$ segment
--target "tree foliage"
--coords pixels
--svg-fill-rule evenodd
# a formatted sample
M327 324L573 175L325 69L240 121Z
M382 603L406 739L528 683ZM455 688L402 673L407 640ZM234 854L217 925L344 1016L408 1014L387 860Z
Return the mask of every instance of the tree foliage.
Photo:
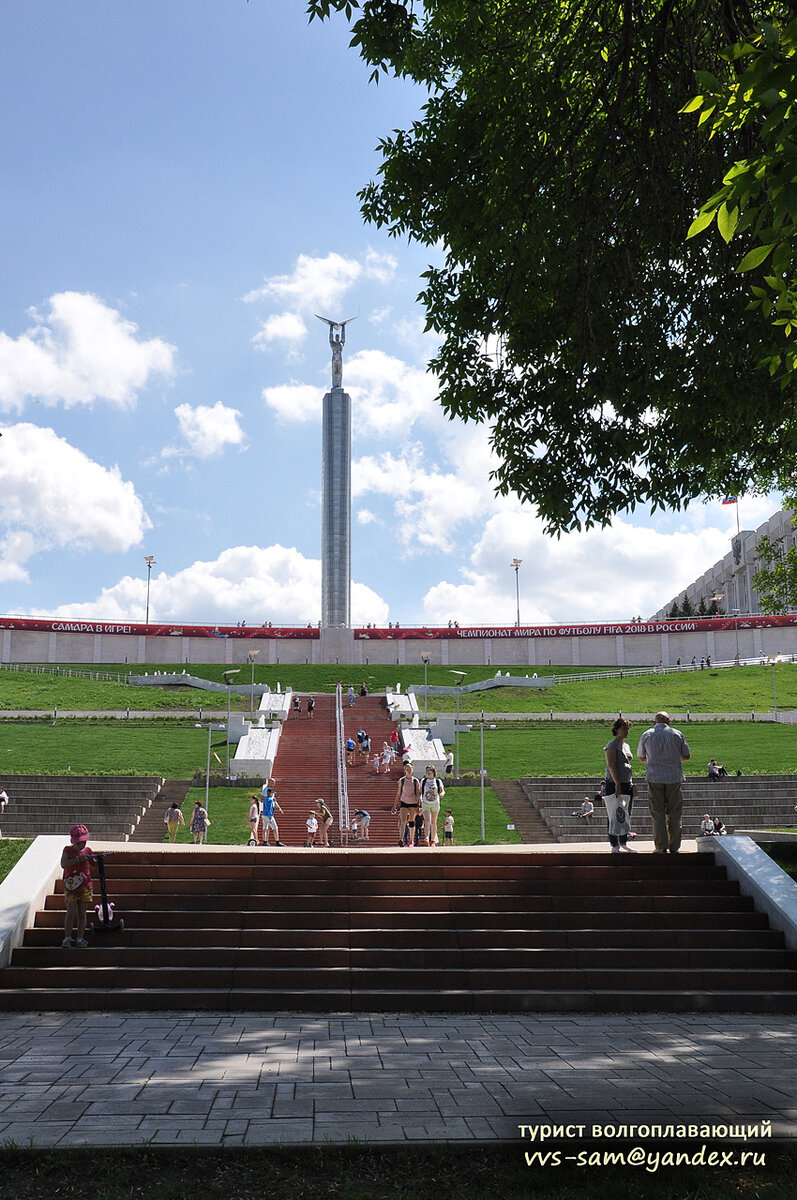
M365 217L392 234L444 249L444 262L427 270L421 297L441 347L430 365L439 378L440 400L448 415L488 423L499 460L495 486L536 503L550 532L610 521L615 512L640 504L678 509L693 498L771 486L797 466L793 388L756 365L783 350L783 334L751 308L747 277L737 271L738 253L723 236L686 239L696 215L735 162L755 160L761 132L749 122L728 122L709 136L712 113L701 123L680 112L695 96L695 70L707 72L730 94L741 63L726 47L748 43L773 7L756 0L537 0L309 0L311 18L340 12L352 20L352 43L375 73L410 77L428 88L428 99L413 125L383 138L378 178L360 193Z
M756 556L760 567L752 577L752 585L758 592L761 611L767 614L779 614L787 611L789 607L797 607L797 546L792 545L784 549L784 537L775 538L761 537L756 544ZM793 494L785 500L785 506L792 509L792 524L797 529L797 495Z
M705 91L690 101L683 111L696 113L700 123L708 122L711 138L743 131L753 133L755 153L734 162L723 178L721 187L702 207L689 232L692 237L711 226L716 216L716 232L728 243L734 236L746 251L735 270L753 273L751 309L759 309L786 337L762 365L787 388L793 386L793 374L797 369L797 343L786 344L797 326L797 19L787 24L763 20L761 27L730 47L724 56L733 66L735 74L720 79L708 72L698 72L698 80Z

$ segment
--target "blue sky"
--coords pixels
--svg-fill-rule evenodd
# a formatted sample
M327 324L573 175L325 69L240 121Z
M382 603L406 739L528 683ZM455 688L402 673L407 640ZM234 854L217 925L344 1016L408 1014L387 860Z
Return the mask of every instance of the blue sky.
M3 613L143 619L146 596L145 555L154 555L150 613L154 619L303 623L320 617L320 411L331 378L327 330L312 314L358 319L348 328L343 381L353 400L352 616L356 623L515 623L514 557L519 558L522 623L610 620L648 615L726 552L736 521L734 508L699 504L684 514L622 516L609 529L548 540L533 509L493 495L488 430L444 419L425 363L434 351L416 298L431 252L389 239L361 220L356 194L377 172L379 137L411 121L423 99L415 88L387 80L371 86L342 20L308 26L303 0L38 0L1 9L0 234L0 581ZM741 525L752 529L779 507L776 499L744 498Z

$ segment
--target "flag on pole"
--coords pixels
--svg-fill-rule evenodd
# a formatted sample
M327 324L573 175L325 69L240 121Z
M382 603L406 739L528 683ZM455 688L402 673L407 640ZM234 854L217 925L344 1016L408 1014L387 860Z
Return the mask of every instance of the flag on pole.
M722 500L722 504L725 505L735 504L738 503L738 497L737 496L726 498Z

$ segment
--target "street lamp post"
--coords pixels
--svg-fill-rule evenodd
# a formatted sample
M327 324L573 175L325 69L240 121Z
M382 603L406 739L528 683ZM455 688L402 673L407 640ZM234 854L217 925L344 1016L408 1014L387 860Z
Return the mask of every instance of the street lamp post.
M515 557L510 565L514 567L516 578L516 594L517 616L517 627L520 628L520 616L519 593L519 567L523 560Z
M455 778L459 779L459 731L460 709L461 678L465 678L466 672L455 670L449 672L459 677L456 686L456 708L455 731Z
M779 659L779 655L770 655L769 659L772 669L773 704L774 714L774 718L776 722L778 718L776 688L775 665Z
M149 555L144 557L144 560L147 565L147 584L146 607L146 611L145 624L148 624L149 620L150 590L151 571L153 566L156 562L154 556Z
M485 774L484 763L484 707L479 718L479 784L481 792L481 841L485 842L486 838L484 819L484 778ZM496 725L490 725L491 730L495 730Z
M217 731L223 728L223 726L213 722L208 722L207 726L208 734L206 770L206 784L205 807L206 811L209 811L209 778L211 749L211 737L212 731ZM204 723L195 723L195 728L205 728Z
M230 770L230 732L231 710L231 677L239 673L241 669L237 668L228 670L223 672L223 676L227 689L227 714L226 737L226 776L229 780Z
M261 651L257 650L254 650L247 653L247 657L251 665L251 687L250 708L251 720L254 721L254 678L255 660Z
M421 652L420 657L424 665L424 720L428 722L428 667L431 656L429 652Z
M741 611L737 608L733 609L736 646L736 656L737 664L739 661L739 648L738 625L738 616Z

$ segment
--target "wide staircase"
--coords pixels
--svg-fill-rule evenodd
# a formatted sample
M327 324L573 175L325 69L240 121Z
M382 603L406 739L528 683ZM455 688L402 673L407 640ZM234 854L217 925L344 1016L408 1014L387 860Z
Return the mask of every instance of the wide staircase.
M306 836L306 820L317 799L322 796L334 817L330 841L335 846L342 844L339 824L335 738L335 697L328 695L316 696L313 719L307 716L305 702L301 715L291 713L283 727L273 775L278 801L285 814L276 813L282 842L287 846L302 846ZM350 817L360 806L371 813L370 846L394 846L397 839L396 817L389 814L401 770L400 761L390 774L376 773L371 762L355 754L354 765L347 768ZM393 728L383 697L358 697L355 707L348 707L344 696L344 733L356 740L356 732L362 725L371 737L372 753L388 739ZM366 847L369 843L355 843L352 839L349 844Z
M194 784L192 780L169 780L165 782L149 808L142 817L128 840L132 843L150 843L163 841L167 833L164 818L166 811L173 802L177 802L184 811L184 819L191 819L185 808L185 802L188 791Z
M724 778L715 783L705 778L687 777L684 786L683 835L688 838L697 837L704 814L721 817L728 831L775 828L797 828L797 775L768 775ZM519 782L530 805L538 812L558 843L606 840L606 818L602 804L595 803L596 812L589 824L576 814L585 795L592 799L601 782L600 778L592 776L576 778L523 777ZM636 795L631 824L639 839L652 839L652 828L648 807L644 777L636 782Z
M64 834L72 824L80 823L88 826L93 837L98 840L124 841L130 837L157 795L163 781L157 777L12 775L3 777L2 785L11 799L0 822L3 837L34 837L45 834Z
M392 1011L415 1015L420 1011L661 1012L797 1012L797 957L707 854L664 857L503 850L349 851L170 851L125 849L106 863L110 893L125 924L124 933L90 934L89 949L61 949L65 897L60 881L0 977L0 1010L51 1010Z
M523 844L536 844L553 843L557 840L548 825L529 799L518 781L501 781L490 779L490 784L495 794L503 806Z

